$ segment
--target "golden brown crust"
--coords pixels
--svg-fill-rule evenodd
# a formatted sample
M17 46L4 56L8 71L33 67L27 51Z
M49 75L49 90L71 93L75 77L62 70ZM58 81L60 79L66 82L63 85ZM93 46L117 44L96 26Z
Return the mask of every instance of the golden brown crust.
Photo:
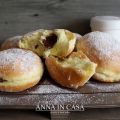
M1 50L4 50L12 48L18 48L18 44L20 39L21 39L22 36L13 36L15 37L11 37L7 39L3 42L1 46Z
M84 59L86 58L84 57L83 58L83 60L88 60L86 61L90 63L86 63L90 68L91 69L87 68L89 69L86 68L86 70L83 70L83 69L79 67L79 68L74 67L74 64L72 67L71 65L69 66L64 67L65 63L60 62L58 59L52 56L45 59L47 60L45 62L50 75L51 75L51 76L55 81L63 86L71 88L78 88L79 86L83 86L90 78L95 72L96 65L93 63L91 63L88 59ZM79 57L75 56L79 53L74 53L72 54L76 54L71 56L71 57L73 60L74 62L74 58L78 57L76 58L79 59ZM81 59L82 59L82 57L81 56L85 56L83 54L81 55L79 55Z
M73 50L77 51L77 46L76 46L79 41L82 37L79 33L74 33L76 37L76 40L75 49Z
M72 58L77 57L81 59L84 59L89 60L89 59L82 51L78 51L76 52L71 52L73 53L69 56Z
M30 88L36 85L37 84L39 84L37 83L41 80L40 79L36 80L36 78L34 81L28 82L26 84L18 85L20 84L14 85L10 85L4 86L6 85L0 85L0 91L9 92L20 92Z
M40 58L34 53L32 51L20 49L14 48L15 49L11 49L5 50L0 52L0 90L2 91L13 92L22 91L29 88L30 87L34 86L37 82L38 83L42 76L44 70L42 62Z
M78 83L82 77L82 75L78 74L79 73L75 70L71 68L65 68L63 69L58 63L57 65L56 58L52 57L48 58L47 57L46 62L47 68L52 78L60 84L67 87L73 87L70 85L74 85ZM82 86L83 85L82 81L80 84L79 82L79 86Z
M116 40L109 35L109 34L101 32L91 32L82 37L80 41L77 44L77 50L81 50L82 52L86 54L86 55L91 61L96 63L98 65L96 70L96 74L92 77L95 78L97 80L105 82L113 82L120 81L120 46L120 42Z
M76 36L77 41L81 39L82 36L78 33L74 33Z

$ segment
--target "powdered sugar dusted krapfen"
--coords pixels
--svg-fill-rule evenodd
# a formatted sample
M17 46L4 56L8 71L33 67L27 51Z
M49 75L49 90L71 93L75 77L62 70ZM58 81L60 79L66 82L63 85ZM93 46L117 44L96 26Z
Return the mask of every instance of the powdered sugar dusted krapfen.
M120 44L119 40L113 38L110 34L102 32L96 31L97 32L92 32L88 34L86 34L83 38L87 44L91 49L92 51L94 47L94 49L95 49L93 53L97 56L99 56L99 58L105 58L114 59L113 54L113 53L116 54L120 52Z
M6 50L0 52L0 67L1 69L5 69L7 67L5 66L10 66L11 70L16 71L14 70L18 70L15 68L20 67L18 68L22 71L28 71L31 67L32 64L33 66L32 66L33 68L31 69L34 69L34 63L35 65L37 55L33 54L33 52L26 50L18 49L15 48Z

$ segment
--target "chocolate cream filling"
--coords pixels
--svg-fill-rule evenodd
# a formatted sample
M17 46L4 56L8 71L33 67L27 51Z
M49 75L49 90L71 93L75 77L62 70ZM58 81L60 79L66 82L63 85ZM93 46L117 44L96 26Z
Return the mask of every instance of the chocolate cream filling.
M54 34L49 35L51 36L47 36L45 40L43 40L44 46L49 49L52 48L57 41L57 36Z
M0 83L4 82L8 81L3 79L1 77L0 79Z

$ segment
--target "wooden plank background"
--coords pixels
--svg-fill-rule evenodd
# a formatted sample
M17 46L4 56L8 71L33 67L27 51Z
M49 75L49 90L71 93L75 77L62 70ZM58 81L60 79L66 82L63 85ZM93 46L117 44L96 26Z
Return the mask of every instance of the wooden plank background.
M0 0L0 41L1 41L8 37L16 35L23 34L27 32L41 28L47 28L45 29L56 28L65 28L81 34L85 34L85 33L90 31L89 22L89 21L92 16L101 15L114 15L119 16L120 14L120 10L119 12L120 6L120 0Z

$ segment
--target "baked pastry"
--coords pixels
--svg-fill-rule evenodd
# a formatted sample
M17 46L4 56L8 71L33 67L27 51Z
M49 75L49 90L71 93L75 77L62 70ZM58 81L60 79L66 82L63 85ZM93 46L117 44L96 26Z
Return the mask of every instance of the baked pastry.
M80 40L82 36L78 33L74 33L76 36L76 42L74 51L76 51L77 47L78 46L76 46L78 41Z
M64 60L60 59L56 58L57 57L51 56L46 58L45 63L47 67L48 71L50 75L56 82L65 87L71 88L75 88L75 89L79 87L84 85L92 76L95 72L96 67L97 65L89 60L86 56L87 55L83 54L80 50L79 52L74 52L67 58L62 59Z
M95 31L97 32L92 32L85 35L84 35L78 43L77 46L77 50L81 50L84 54L86 54L89 59L93 62L94 62L98 65L96 69L96 72L93 77L94 78L97 80L105 82L113 82L120 81L120 41L116 39L114 39L111 35L107 33L101 32Z
M81 39L79 38L83 37L78 33L74 33L76 36L77 41Z
M38 30L34 32L29 33L23 36L19 42L19 47L22 48L31 50L38 54L39 56L48 57L49 55L53 55L59 57L65 57L69 55L73 50L75 46L76 40L76 35L71 32L67 30L61 29L57 29L53 30Z
M25 90L37 84L40 80L42 76L43 72L43 65L39 57L31 51L27 50L26 50L15 48L11 49L8 49L0 52L0 91L13 92L17 92Z
M9 38L4 41L1 46L1 50L3 50L11 48L18 48L18 44L20 39L21 39L22 36L16 36Z

